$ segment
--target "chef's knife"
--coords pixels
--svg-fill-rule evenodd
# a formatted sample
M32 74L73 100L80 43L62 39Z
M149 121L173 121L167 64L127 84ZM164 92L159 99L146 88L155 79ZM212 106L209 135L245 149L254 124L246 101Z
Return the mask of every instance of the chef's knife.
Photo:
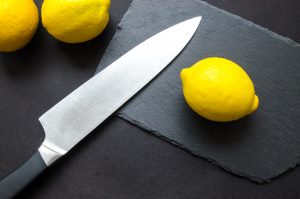
M173 60L187 44L194 34L201 20L201 17L195 17L171 27L155 35L138 45L78 88L45 113L39 119L42 125L46 135L44 141L35 154L22 166L3 179L0 183L0 199L12 198L44 170L59 158L64 155L101 123L119 108L149 82Z

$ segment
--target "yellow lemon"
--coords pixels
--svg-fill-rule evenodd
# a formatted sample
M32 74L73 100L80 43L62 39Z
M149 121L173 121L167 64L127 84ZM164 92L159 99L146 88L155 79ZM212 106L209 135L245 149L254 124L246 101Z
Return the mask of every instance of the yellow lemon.
M200 115L210 120L222 122L233 121L243 117L252 113L258 108L259 100L255 93L254 86L250 78L244 70L237 64L227 59L215 57L209 57L198 62L189 68L183 69L180 74L181 76L183 87L183 93L186 101L193 110Z
M109 20L109 14L110 0L44 0L41 13L42 17L42 21L43 25L52 36L61 41L69 43L78 43L87 41L92 39L99 35L103 31L107 25Z
M33 0L0 0L0 51L5 52L10 52L15 51L23 47L30 42L34 35L36 31L38 24L39 18L38 14L38 10Z

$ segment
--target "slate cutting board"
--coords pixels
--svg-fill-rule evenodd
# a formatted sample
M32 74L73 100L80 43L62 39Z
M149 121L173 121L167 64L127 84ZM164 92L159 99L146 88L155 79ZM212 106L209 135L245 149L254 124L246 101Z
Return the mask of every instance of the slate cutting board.
M227 171L259 183L267 182L294 167L299 163L300 151L300 109L300 64L300 49L299 44L256 25L239 17L214 7L200 0L192 0L188 1L180 0L135 0L120 24L119 28L100 63L97 71L99 71L139 43L163 29L194 16L203 15L203 20L194 37L184 51L169 65L167 69L117 113L120 117L175 145L180 147L218 166ZM198 116L190 110L186 104L182 95L179 73L182 68L187 67L199 60L210 56L217 56L229 58L243 66L253 80L260 103L259 110L253 115L236 122L226 123L216 123L208 121Z

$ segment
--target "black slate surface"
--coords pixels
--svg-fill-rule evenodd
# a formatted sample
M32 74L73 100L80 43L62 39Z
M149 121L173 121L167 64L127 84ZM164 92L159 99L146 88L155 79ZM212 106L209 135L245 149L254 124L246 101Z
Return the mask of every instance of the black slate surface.
M145 129L149 132L217 165L225 170L240 176L246 177L253 181L261 183L267 182L299 164L300 150L300 108L300 75L299 69L300 57L300 49L299 44L260 27L248 21L219 9L199 0L182 1L168 0L164 1L154 0L135 0L119 26L119 30L111 42L99 66L98 71L108 65L137 44L161 30L191 17L202 15L203 17L200 27L188 46L167 69L123 108L118 114L122 118L136 125ZM254 115L235 122L222 124L211 122L201 118L191 111L184 101L182 94L179 73L182 68L187 67L199 60L211 56L217 56L229 58L243 66L253 80L260 103L259 110Z

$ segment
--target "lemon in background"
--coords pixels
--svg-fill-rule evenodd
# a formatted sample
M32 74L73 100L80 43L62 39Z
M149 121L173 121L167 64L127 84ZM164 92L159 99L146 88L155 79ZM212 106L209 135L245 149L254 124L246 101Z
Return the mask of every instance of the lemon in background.
M222 122L234 121L252 113L258 108L259 100L255 93L254 86L250 78L244 70L237 64L227 59L215 57L209 57L198 62L189 68L183 69L181 72L181 76L183 87L183 93L186 101L193 110L200 115L210 120Z
M0 51L5 52L10 52L15 51L23 47L30 42L34 35L36 31L38 24L39 19L38 10L33 0L0 0Z
M103 31L107 25L109 20L109 14L110 0L44 0L41 11L42 21L43 25L52 36L61 41L69 43L78 43L87 41L92 39L99 35Z

